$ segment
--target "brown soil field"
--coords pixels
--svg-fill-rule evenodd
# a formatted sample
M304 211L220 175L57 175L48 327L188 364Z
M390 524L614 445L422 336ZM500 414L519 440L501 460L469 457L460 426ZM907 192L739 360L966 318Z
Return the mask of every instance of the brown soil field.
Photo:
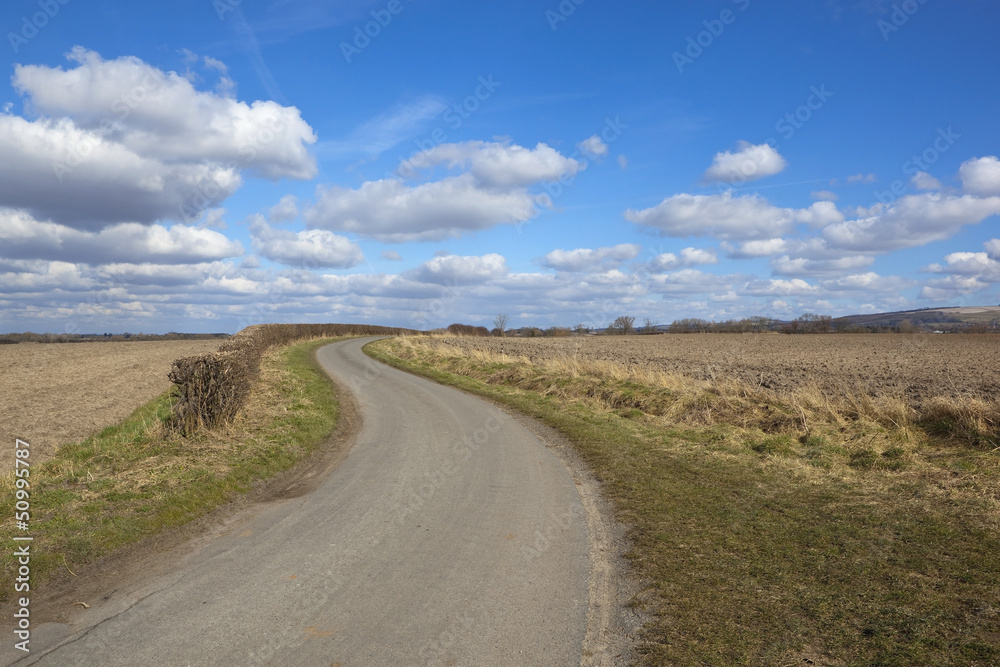
M735 379L783 393L814 386L825 392L898 396L917 409L931 397L996 399L1000 394L1000 335L873 334L797 335L769 334L663 334L644 336L591 336L560 338L497 338L451 337L438 339L437 344L466 351L479 350L526 358L535 363L563 359L610 362L630 369L635 367L707 380Z
M90 434L120 421L138 407L159 395L171 386L167 375L175 358L213 351L221 344L218 340L168 341L53 344L22 343L15 345L0 345L0 471L3 475L12 470L15 437L31 444L31 463L39 462L52 456L60 445L84 439Z

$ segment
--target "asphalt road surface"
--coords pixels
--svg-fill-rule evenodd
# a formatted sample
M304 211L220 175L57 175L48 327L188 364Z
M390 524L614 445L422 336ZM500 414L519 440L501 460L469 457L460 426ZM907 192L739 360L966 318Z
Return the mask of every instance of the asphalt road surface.
M349 455L315 490L301 497L267 503L126 596L75 613L71 621L33 626L30 655L12 651L9 637L0 655L8 659L22 656L19 665L344 665L580 665L587 625L591 560L587 516L574 480L564 464L521 423L479 399L373 362L360 351L365 340L350 340L322 348L317 355L324 369L353 390L364 422Z

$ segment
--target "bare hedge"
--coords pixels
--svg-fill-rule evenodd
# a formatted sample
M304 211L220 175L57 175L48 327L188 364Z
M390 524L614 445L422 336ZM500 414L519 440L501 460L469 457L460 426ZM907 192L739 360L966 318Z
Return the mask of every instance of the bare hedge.
M171 427L185 434L189 434L200 428L211 428L229 422L241 409L259 372L262 355L269 349L308 339L345 336L393 335L421 333L411 330L370 325L328 324L264 324L247 327L226 341L213 353L181 358L174 361L168 377L176 387L177 398L172 407Z

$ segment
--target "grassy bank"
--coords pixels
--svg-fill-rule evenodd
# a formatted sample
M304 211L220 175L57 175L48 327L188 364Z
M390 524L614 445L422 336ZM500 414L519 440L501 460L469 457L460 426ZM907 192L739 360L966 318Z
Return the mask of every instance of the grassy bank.
M368 354L405 369L498 401L550 424L572 440L600 479L632 536L634 573L651 585L635 602L655 615L643 635L642 656L647 664L762 665L990 665L1000 663L1000 554L997 452L987 447L990 423L948 421L924 425L891 400L755 393L749 387L641 377L638 373L532 364L523 360L442 354L421 343L396 339L369 344Z
M165 424L170 415L170 398L167 393L143 406L120 424L108 428L79 443L62 446L51 460L30 464L30 530L26 533L14 529L15 496L13 478L4 479L0 495L0 514L10 518L0 530L0 539L10 546L16 534L33 536L31 566L33 591L58 567L71 570L162 530L196 519L251 488L255 481L269 478L289 468L315 449L335 428L339 414L333 386L314 361L314 350L330 340L298 344L270 353L262 365L261 379L242 414L229 426L186 438L169 432ZM9 548L0 559L0 600L14 593L15 561Z

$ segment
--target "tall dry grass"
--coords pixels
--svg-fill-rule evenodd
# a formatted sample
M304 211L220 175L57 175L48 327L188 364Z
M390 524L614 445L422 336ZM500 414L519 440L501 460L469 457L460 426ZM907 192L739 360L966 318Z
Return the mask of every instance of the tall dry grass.
M447 344L448 336L401 337L398 352L401 357L445 364L445 369L496 384L504 384L549 395L593 402L608 410L631 410L674 423L705 426L722 423L745 429L758 429L764 433L863 432L874 431L873 443L890 447L917 442L916 434L930 435L937 440L988 451L1000 447L1000 400L938 396L918 406L909 404L901 392L875 395L847 385L835 392L813 383L790 391L779 391L734 378L703 380L631 364L579 358L575 353L549 357L514 355L489 350L464 348Z

